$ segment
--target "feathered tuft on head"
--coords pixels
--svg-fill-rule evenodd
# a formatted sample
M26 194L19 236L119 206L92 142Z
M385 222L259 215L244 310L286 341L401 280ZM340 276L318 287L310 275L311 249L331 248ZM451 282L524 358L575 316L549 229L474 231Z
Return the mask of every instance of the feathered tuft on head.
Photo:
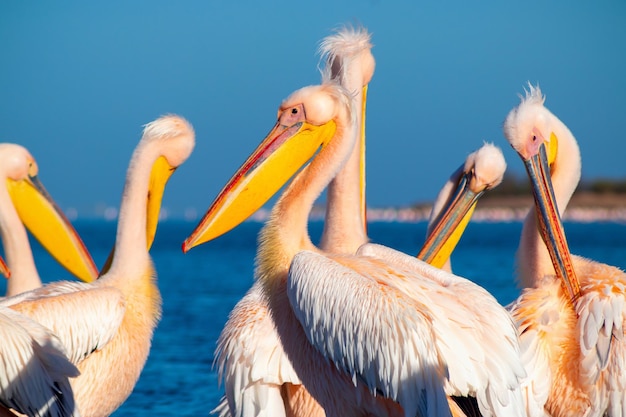
M545 98L538 85L534 86L529 82L528 89L525 89L525 96L519 95L521 102L509 112L504 122L503 129L504 135L512 146L517 152L527 156L527 141L532 135L533 130L543 132L547 135L543 139L549 138L549 133L545 128L550 118L551 114L544 106Z
M524 89L525 93L525 97L520 94L519 96L521 100L520 106L527 103L530 104L539 104L543 105L545 101L545 97L542 93L538 84L534 86L528 81L528 89Z
M145 125L140 143L136 149L134 154L139 154L139 148L146 146L154 146L150 144L160 142L161 144L156 149L163 154L171 165L176 167L184 162L190 155L195 145L195 133L191 124L185 118L172 114L168 114L157 119Z
M144 125L144 131L143 133L144 137L152 137L156 138L163 137L173 137L183 135L194 135L193 127L191 125L188 121L181 117L173 114L167 114L151 122Z
M341 60L355 56L363 50L372 48L371 39L371 34L363 27L359 27L343 26L335 31L335 33L324 38L320 44L318 51L320 58L320 63L325 63L321 70L323 82L328 82L332 80L336 74L342 75L345 73L334 66L339 65L345 65Z

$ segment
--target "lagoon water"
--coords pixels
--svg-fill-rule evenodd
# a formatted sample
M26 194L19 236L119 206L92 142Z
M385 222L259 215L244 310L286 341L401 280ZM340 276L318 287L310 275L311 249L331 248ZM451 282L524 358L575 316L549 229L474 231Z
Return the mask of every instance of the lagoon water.
M183 254L181 250L181 243L197 224L181 221L167 221L160 224L151 253L154 259L163 300L163 317L155 333L151 354L132 395L113 416L134 416L207 415L218 403L223 391L218 385L217 375L212 366L216 341L231 309L252 285L257 232L261 229L261 223L249 222L243 224L228 234ZM514 283L514 257L521 230L521 223L485 223L471 222L451 258L454 272L471 279L488 290L503 304L508 304L520 294ZM626 269L626 224L608 222L604 223L564 223L569 243L573 253ZM368 232L371 240L411 254L416 254L424 238L426 223L393 223L378 222L370 223ZM114 242L116 224L112 222L83 220L75 222L76 227L99 267L103 264ZM72 278L34 241L33 251L40 274L45 281ZM322 231L322 222L312 222L311 235L315 241ZM4 293L5 282L0 282L0 292Z

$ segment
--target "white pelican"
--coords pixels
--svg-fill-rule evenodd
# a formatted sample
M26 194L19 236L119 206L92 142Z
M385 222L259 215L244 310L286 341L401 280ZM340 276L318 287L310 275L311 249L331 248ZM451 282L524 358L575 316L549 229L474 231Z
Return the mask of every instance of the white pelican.
M266 302L260 281L256 281L246 295L239 301L230 314L218 341L216 361L224 382L225 395L217 408L221 416L283 416L292 414L303 416L325 415L319 405L308 393L293 369L284 351ZM354 92L353 100L356 108L363 108L350 130L359 137L348 162L328 186L326 219L320 245L325 250L336 253L354 253L367 239L365 230L364 163L365 146L364 139L365 107L367 86L373 75L375 64L371 51L370 35L363 27L356 30L346 27L325 38L320 45L321 57L328 63L322 76L326 79L335 79Z
M0 146L0 178L5 180L0 182L0 233L11 277L8 281L6 295L10 296L41 287L41 280L36 268L26 230L24 224L51 255L70 272L86 282L91 282L97 278L98 272L93 260L79 236L69 221L51 198L38 178L38 166L31 154L23 146L3 142Z
M483 415L521 415L523 407L519 381L525 374L519 356L516 329L507 312L481 287L392 249L370 244L362 245L355 256L323 253L312 244L307 233L308 214L317 197L346 161L357 139L344 133L354 116L351 99L343 87L333 84L304 87L294 93L280 106L277 124L218 196L198 226L182 246L185 251L229 231L256 210L317 152L309 164L298 173L276 203L259 239L256 278L260 281L285 351L303 384L329 415L451 415L446 396L475 396Z
M67 348L70 358L82 375L71 380L77 406L82 416L108 416L120 406L130 394L141 373L149 352L153 333L161 314L161 298L156 282L156 275L148 250L148 241L153 235L165 185L172 172L189 157L194 145L194 131L185 119L175 116L164 116L148 124L130 162L120 208L114 255L109 271L92 283L52 283L40 288L5 300L3 304L30 317L53 331Z
M501 150L493 144L485 143L482 147L467 156L465 162L452 174L435 199L429 220L426 242L416 257L432 265L451 272L450 256L459 240L473 213L479 198L487 191L497 187L502 181L506 168L506 162Z
M79 371L67 358L65 348L60 341L49 329L19 313L5 307L0 307L0 378L0 416L14 416L13 410L29 416L48 416L53 417L78 416L69 378L79 376Z
M581 168L580 153L576 140L568 127L544 106L545 98L538 87L530 86L520 104L509 113L504 124L504 135L524 161L531 183L535 199L536 213L532 210L525 219L517 257L520 281L526 288L512 306L512 316L518 321L523 356L529 373L529 379L524 385L529 415L574 416L626 416L626 370L625 366L626 348L624 337L624 294L626 287L626 274L618 268L576 256L570 256L558 210L564 210L579 181Z

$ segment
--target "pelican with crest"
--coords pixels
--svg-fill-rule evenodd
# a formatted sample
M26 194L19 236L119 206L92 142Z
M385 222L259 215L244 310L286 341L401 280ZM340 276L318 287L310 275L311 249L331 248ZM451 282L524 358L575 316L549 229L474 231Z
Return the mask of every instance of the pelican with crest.
M566 125L544 106L545 98L538 86L530 85L524 98L507 116L504 126L505 137L523 160L529 177L535 201L535 209L530 211L525 220L517 254L518 276L524 290L511 307L511 312L519 327L523 358L528 372L528 379L523 383L528 416L622 416L626 414L626 369L623 362L626 357L626 344L624 336L626 273L615 267L570 254L559 212L564 211L580 179L581 167L580 152L575 137Z
M260 281L256 281L246 295L240 300L232 311L219 339L216 355L221 375L225 382L225 395L217 409L221 416L246 417L264 415L280 416L291 415L306 416L325 415L320 406L310 395L295 372L284 350L265 299ZM327 62L322 76L328 80L334 79L353 92L354 106L363 110L357 113L350 130L351 134L359 135L349 160L328 186L326 217L320 245L325 250L336 253L353 253L367 240L365 224L365 133L365 107L367 87L372 77L375 65L369 33L363 28L356 29L344 27L327 37L320 44L321 57Z

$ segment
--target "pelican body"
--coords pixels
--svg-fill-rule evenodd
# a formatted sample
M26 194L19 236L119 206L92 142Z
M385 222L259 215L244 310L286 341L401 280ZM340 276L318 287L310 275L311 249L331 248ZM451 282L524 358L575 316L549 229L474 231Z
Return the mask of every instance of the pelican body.
M165 184L174 170L188 158L194 146L194 133L192 127L182 118L173 115L159 118L145 126L143 136L135 150L128 169L120 210L114 254L109 270L92 283L78 283L66 282L52 283L38 289L6 299L2 304L29 317L52 330L65 346L70 359L80 371L80 376L70 380L81 416L107 416L114 412L129 396L138 379L149 354L152 336L161 314L161 298L156 282L156 273L148 252L149 242L154 234Z
M525 220L517 256L520 281L525 288L520 296L511 306L511 313L518 324L525 363L529 376L524 385L528 415L535 416L626 416L626 375L624 365L626 350L624 335L626 273L614 267L570 254L558 210L564 210L579 181L581 168L580 153L576 140L568 127L544 106L545 98L538 87L530 85L520 104L509 113L504 124L504 132L507 139L525 163L535 199L535 210L531 210Z
M282 103L275 127L220 193L195 230L183 245L183 251L217 237L235 227L264 203L301 167L315 154L307 166L296 175L279 199L260 235L255 277L260 282L284 349L302 383L329 415L368 415L443 416L451 414L447 396L475 396L483 415L521 415L522 403L519 381L524 375L517 344L516 330L510 317L491 295L471 282L429 265L415 258L379 245L364 244L352 255L330 254L315 247L309 239L306 228L309 211L318 195L343 166L355 144L355 137L345 132L353 124L355 111L348 92L334 82L300 89ZM461 352L451 346L465 346Z

